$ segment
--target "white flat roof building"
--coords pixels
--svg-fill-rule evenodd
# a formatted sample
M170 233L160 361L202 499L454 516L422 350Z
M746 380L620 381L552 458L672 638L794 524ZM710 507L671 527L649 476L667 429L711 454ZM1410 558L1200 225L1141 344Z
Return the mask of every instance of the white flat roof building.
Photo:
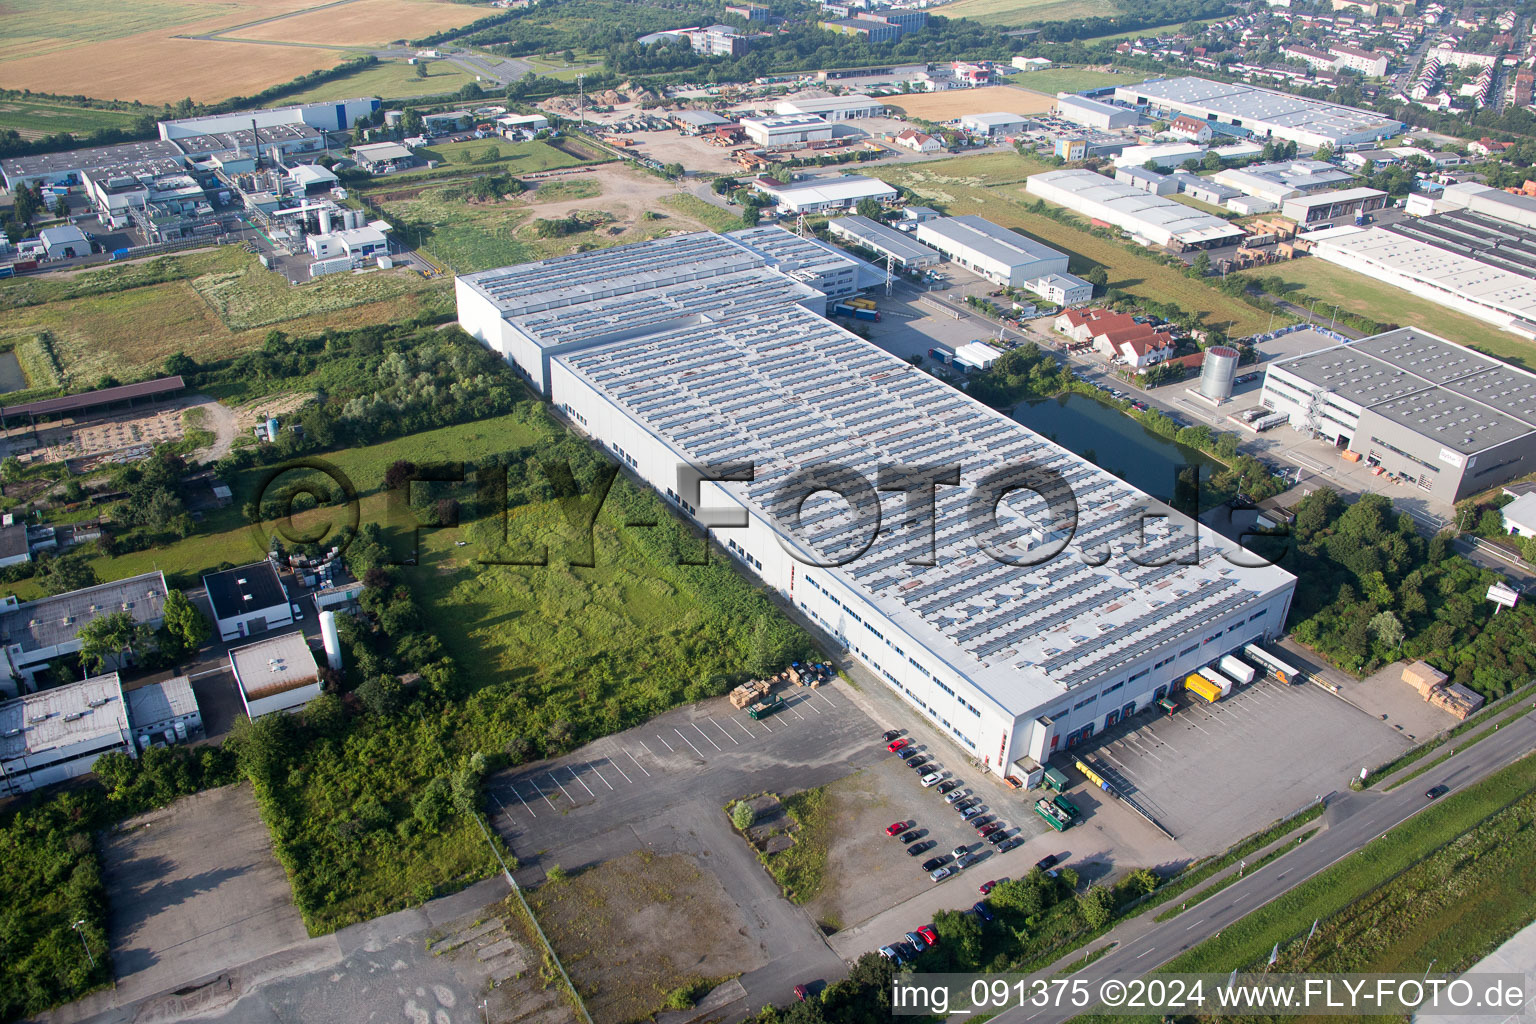
M129 723L118 676L115 672L0 703L0 795L13 795L88 773L99 756L111 750L129 750Z
M1028 193L1120 228L1144 243L1164 246L1176 250L1219 246L1243 237L1243 229L1219 217L1196 210L1166 197L1155 195L1087 170L1053 170L1031 176L1026 183Z
M865 95L854 95L785 99L776 103L774 112L780 115L813 115L830 122L881 116L885 113L885 102Z
M1153 79L1140 84L1115 88L1115 98L1120 102L1176 114L1185 114L1244 128L1260 136L1270 136L1312 146L1352 144L1382 140L1397 135L1405 128L1402 122L1365 110L1296 96L1245 84L1221 83L1193 77Z
M1025 284L1025 288L1042 299L1060 306L1072 306L1092 300L1093 284L1066 272L1048 275Z
M827 140L832 138L832 127L826 120L814 114L792 114L781 116L754 118L744 118L739 122L745 134L755 143L765 146L775 146Z
M906 268L919 268L937 265L940 261L940 253L915 241L909 233L899 231L859 215L851 215L830 221L827 228L832 235L892 259L899 266Z
M1112 131L1136 125L1140 119L1139 114L1135 109L1096 100L1070 93L1058 93L1056 113L1065 120L1101 131Z
M961 128L972 133L994 137L1003 136L1023 131L1030 121L1023 115L1007 112L991 112L963 115L960 119Z
M781 209L791 213L815 213L836 209L848 209L854 207L863 199L868 198L883 203L894 201L899 195L896 189L880 180L860 175L845 175L833 177L813 178L787 183L765 178L754 179L753 187L772 198Z
M1016 287L1044 276L1068 273L1068 256L1032 239L975 216L968 215L927 220L919 223L916 234L919 241L941 252L951 260L997 284Z
M546 379L548 399L681 511L702 523L723 512L740 525L708 527L732 558L842 642L908 705L994 771L1028 756L1037 761L1167 694L1187 672L1244 644L1282 632L1295 580L1277 567L1244 568L1234 546L1047 439L816 314L767 267L723 267L730 240L700 233L577 255L460 279L461 321L473 327L481 315L473 306L503 278L506 294L547 304L552 315L540 337L566 341L559 353L531 345L513 355L526 375ZM955 464L962 486L938 488L931 522L935 565L922 565L929 531L902 527L908 495L849 487L889 465ZM1040 485L1059 503L1073 495L1078 521L1072 538L1039 494L1013 486L1003 491L996 518L978 514L977 488L993 474L1026 466L1056 475ZM750 463L751 481L690 483L679 467ZM724 304L711 286L734 274L757 280L754 303ZM662 296L680 300L679 281L701 281L695 300L662 317L649 315ZM575 326L591 317L608 325L577 340ZM637 292L630 266L644 266L653 284ZM638 319L609 306L618 288ZM855 496L850 504L827 493L829 483Z
M321 693L317 664L302 632L296 631L230 650L229 659L248 717L254 719L273 712L298 710Z
M1353 188L1292 197L1281 204L1281 214L1303 225L1331 220L1343 216L1352 216L1357 212L1370 212L1385 207L1388 197L1384 191L1363 187Z
M1163 171L1179 167L1189 160L1201 161L1206 151L1206 146L1190 142L1129 146L1113 158L1114 167L1127 167L1143 168L1149 161Z

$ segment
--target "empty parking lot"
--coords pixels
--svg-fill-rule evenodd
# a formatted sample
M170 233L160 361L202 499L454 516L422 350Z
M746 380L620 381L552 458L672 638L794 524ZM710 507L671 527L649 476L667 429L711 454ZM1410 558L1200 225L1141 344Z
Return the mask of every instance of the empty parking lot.
M1209 706L1189 692L1179 695L1180 709L1174 717L1136 718L1131 728L1118 728L1070 752L1096 760L1106 778L1148 809L1195 856L1208 855L1331 792L1344 788L1360 768L1383 762L1411 745L1399 731L1309 683L1289 685L1264 678Z

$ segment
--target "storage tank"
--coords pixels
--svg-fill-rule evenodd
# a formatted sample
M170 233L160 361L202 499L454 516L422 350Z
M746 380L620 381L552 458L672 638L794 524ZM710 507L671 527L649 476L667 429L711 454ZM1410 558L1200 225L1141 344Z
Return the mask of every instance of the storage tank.
M332 215L329 208L322 207L318 213L319 231L320 235L328 235L332 233Z
M334 671L340 671L342 666L342 658L334 611L327 610L320 613L319 617L324 647L329 667Z
M1239 356L1238 350L1225 346L1212 346L1205 351L1199 390L1201 395L1214 400L1221 401L1231 397Z
M147 734L140 734L138 738L139 751L142 753L148 750L151 744L151 737Z
M362 211L349 209L345 211L346 225L348 229L354 229L363 226L362 220L363 216Z
M269 417L266 422L267 435L269 441L275 442L278 433L279 425L276 417Z
M177 741L184 741L187 737L187 728L185 722L179 719L173 723L173 727Z

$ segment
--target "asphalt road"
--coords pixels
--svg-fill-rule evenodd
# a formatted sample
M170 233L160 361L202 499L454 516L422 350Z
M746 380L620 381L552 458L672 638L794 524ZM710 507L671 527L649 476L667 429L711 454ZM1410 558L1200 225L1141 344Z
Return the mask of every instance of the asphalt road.
M1393 792L1348 792L1333 799L1326 816L1327 828L1302 845L1177 917L1147 927L1145 918L1136 918L1108 934L1111 939L1126 935L1113 951L1074 974L1093 992L1107 979L1127 980L1145 975L1348 855L1428 806L1424 791L1440 783L1459 790L1529 753L1536 742L1536 717L1525 717L1510 723L1492 735ZM1087 1007L1014 1009L994 1019L1009 1024L1055 1024L1089 1011ZM1218 972L1242 965L1224 963L1213 968Z

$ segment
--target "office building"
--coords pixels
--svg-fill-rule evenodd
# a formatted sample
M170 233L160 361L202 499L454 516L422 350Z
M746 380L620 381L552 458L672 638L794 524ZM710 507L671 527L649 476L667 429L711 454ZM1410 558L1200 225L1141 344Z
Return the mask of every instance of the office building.
M318 666L302 632L295 631L229 650L229 660L246 713L253 720L269 713L297 711L320 694Z
M865 198L887 204L899 197L897 190L880 180L859 175L842 175L831 177L809 178L787 183L763 176L754 180L753 187L773 199L781 211L794 214L804 213L811 214L842 209L851 209Z
M832 139L832 126L815 114L792 114L779 116L755 118L743 118L740 122L743 131L753 142L763 146L775 146L796 145L808 142Z
M135 622L152 630L163 624L163 607L167 592L163 574L158 571L22 603L13 595L0 600L0 644L4 645L6 655L4 665L0 667L0 692L13 694L34 688L34 676L58 657L79 652L83 646L77 635L84 625L103 615L121 611L130 612Z
M1005 112L993 112L963 115L960 119L960 125L962 129L973 134L996 138L1019 134L1025 130L1029 123L1028 119L1022 115Z
M1292 428L1359 453L1367 464L1382 467L1447 505L1536 469L1536 375L1414 328L1406 328L1269 364L1260 402L1264 407L1289 414Z
M174 140L248 130L253 127L268 128L303 125L324 132L348 132L360 117L369 116L382 105L376 96L334 101L326 101L288 106L166 120L157 123L161 140Z
M1362 187L1294 197L1283 202L1280 207L1282 215L1302 225L1321 223L1362 213L1368 214L1381 209L1387 204L1389 196L1384 191Z
M907 705L991 771L1017 773L1168 695L1186 673L1242 645L1282 633L1295 580L1277 567L1250 568L1232 543L1207 531L1194 532L1188 520L1087 461L829 321L772 268L728 262L731 240L700 233L459 277L460 322L474 335L486 326L485 310L545 318L532 340L509 355L569 418L693 521L714 523L717 510L736 525L708 527L727 555L829 633ZM854 482L874 479L881 464L960 466L961 486L939 488L929 524L906 524L907 494L856 491ZM997 519L977 516L975 488L987 474L1024 465L1056 472L1051 495L1074 494L1078 517L1072 539L1040 495L1013 487L1002 496ZM752 480L698 483L678 467L750 463ZM825 493L828 482L857 495L850 504ZM541 313L510 312L521 302L537 303ZM933 536L934 565L919 564ZM836 474L794 485L795 475ZM739 301L724 295L731 282L740 283Z
M833 122L883 116L885 112L885 102L864 95L853 95L787 99L776 102L775 113L782 116L803 115L816 116L827 122Z

